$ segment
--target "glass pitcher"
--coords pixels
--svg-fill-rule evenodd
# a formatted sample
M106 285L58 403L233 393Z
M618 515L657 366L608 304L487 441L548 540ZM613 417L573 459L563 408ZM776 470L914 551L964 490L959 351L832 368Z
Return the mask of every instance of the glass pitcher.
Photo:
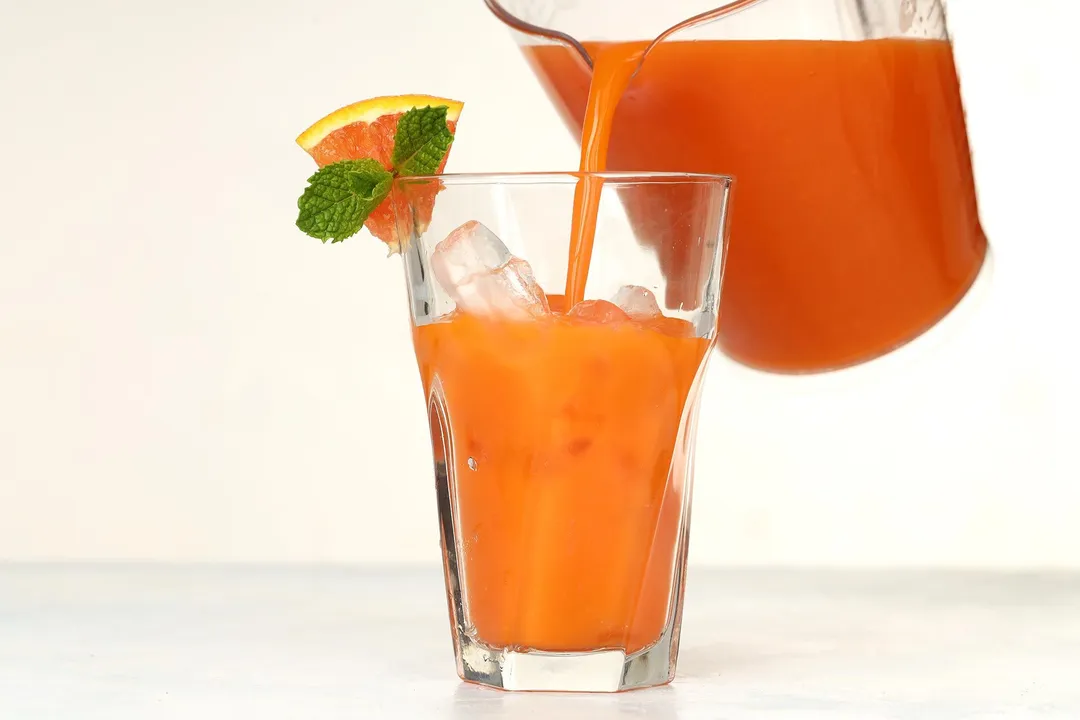
M714 0L484 0L490 10L513 29L527 59L569 128L580 138L594 60L601 53L625 53L650 48L615 111L606 163L609 170L723 173L735 176L728 269L725 277L720 346L729 357L755 368L783 372L812 372L839 368L872 359L918 336L946 315L974 283L988 250L979 220L963 110L942 1L936 0L738 0L717 8ZM655 249L668 278L668 306L680 305L678 276L694 276L691 254L669 240ZM663 208L626 208L631 221L639 226Z

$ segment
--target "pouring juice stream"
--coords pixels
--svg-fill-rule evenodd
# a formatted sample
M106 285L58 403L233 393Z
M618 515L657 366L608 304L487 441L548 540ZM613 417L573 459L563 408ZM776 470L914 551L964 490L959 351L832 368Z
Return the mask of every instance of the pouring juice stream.
M580 167L581 172L601 172L607 169L607 158L615 112L632 79L649 52L668 37L700 23L718 19L752 4L758 0L734 0L722 6L691 17L667 29L649 43L616 43L594 48L590 52L593 62L592 74L582 124ZM578 183L575 194L566 288L566 295L571 306L583 300L596 225L602 180L585 176Z
M644 55L644 48L615 45L594 57L593 75L583 121L580 166L580 172L601 172L606 169L608 148L615 109L630 82ZM603 180L592 176L584 176L578 181L575 192L570 249L566 285L566 296L571 306L583 300L592 250Z

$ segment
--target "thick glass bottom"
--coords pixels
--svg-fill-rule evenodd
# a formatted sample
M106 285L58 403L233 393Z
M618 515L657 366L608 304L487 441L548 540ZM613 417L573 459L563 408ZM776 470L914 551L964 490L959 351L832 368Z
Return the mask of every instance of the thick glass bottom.
M514 691L615 692L667 684L674 678L676 655L668 632L655 645L630 655L615 649L601 649L585 652L549 652L491 648L466 635L458 635L457 642L459 676L465 681L499 689Z

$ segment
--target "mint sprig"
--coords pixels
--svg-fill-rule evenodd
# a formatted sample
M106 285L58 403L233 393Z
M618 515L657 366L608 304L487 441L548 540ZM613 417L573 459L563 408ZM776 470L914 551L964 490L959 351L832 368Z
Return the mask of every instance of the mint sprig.
M429 175L435 173L448 151L454 137L447 124L448 106L429 107L411 110L403 115L396 130L392 161L393 166L399 175L406 176Z
M340 242L360 231L369 216L389 194L395 177L434 174L445 158L454 137L447 123L448 106L413 108L403 114L398 123L391 159L392 169L388 170L378 161L372 158L339 161L322 167L308 179L308 186L298 200L299 213L296 224L301 231L323 241Z
M309 178L309 185L298 200L299 214L296 223L297 227L310 236L324 241L339 242L359 232L368 216L390 192L393 176L376 160L367 158L358 160L344 160L325 166Z

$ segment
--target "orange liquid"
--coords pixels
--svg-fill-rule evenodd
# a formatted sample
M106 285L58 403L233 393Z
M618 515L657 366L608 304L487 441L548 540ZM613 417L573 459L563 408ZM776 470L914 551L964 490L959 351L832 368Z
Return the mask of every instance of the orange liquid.
M594 76L602 79L592 84L584 112L580 163L579 170L583 172L600 172L605 170L611 131L612 116L643 54L644 47L623 52L604 53L594 59ZM566 295L574 305L583 300L592 250L602 186L602 181L593 177L584 177L578 181L575 192L566 288Z
M586 128L583 147L607 145L607 170L722 172L736 177L719 341L725 353L749 365L780 371L824 370L863 361L900 345L934 324L961 298L979 271L987 245L978 218L963 112L950 44L944 41L889 39L854 42L775 40L753 41L665 41L654 48L615 108L610 102ZM581 129L590 95L590 73L573 51L561 46L527 47L526 55L571 129ZM669 282L666 301L670 307L693 302L699 259L689 252L690 242L665 242L655 247ZM587 45L597 64L591 92L618 86L617 60L642 51L647 42ZM570 264L587 273L589 241L576 238ZM660 208L626 208L636 226L658 221ZM588 164L604 167L603 153L582 153ZM587 222L579 238L591 237Z
M443 435L451 446L444 452L457 502L457 525L467 618L480 642L493 646L568 652L619 647L631 652L655 643L668 620L674 558L679 535L687 450L679 430L696 375L709 348L709 341L693 337L682 321L665 320L665 333L631 323L595 324L559 316L526 323L482 319L457 313L450 320L415 328L414 343L426 395L440 394L450 427Z

